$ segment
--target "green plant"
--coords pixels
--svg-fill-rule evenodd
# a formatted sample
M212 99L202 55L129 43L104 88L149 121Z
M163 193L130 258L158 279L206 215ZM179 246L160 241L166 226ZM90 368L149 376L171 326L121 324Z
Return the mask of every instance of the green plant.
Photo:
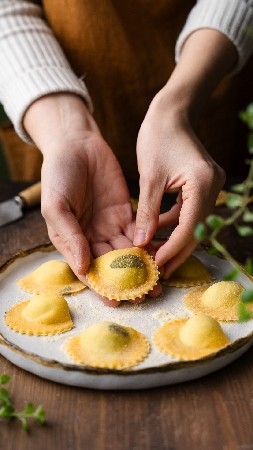
M246 123L248 130L248 150L250 157L245 163L249 166L248 175L244 181L231 187L231 191L227 194L226 205L231 211L229 218L224 218L218 215L214 214L209 215L204 222L199 223L196 227L195 232L195 236L198 241L207 240L211 245L209 252L213 253L219 253L233 266L233 270L225 276L225 280L232 280L236 278L240 272L249 275L253 275L253 258L248 258L243 265L238 263L233 256L229 253L227 249L219 240L219 234L225 227L234 226L238 234L243 237L253 236L253 213L248 206L252 200L253 186L253 102L240 114L241 120ZM253 313L248 309L248 304L253 302L253 289L247 289L242 293L239 309L239 316L241 321L247 320L253 317Z
M16 411L14 406L11 400L11 396L9 390L4 387L9 381L10 379L9 375L3 373L0 377L0 417L1 417L7 420L17 419L21 421L23 430L27 431L29 428L28 420L33 419L41 425L45 424L45 413L42 406L40 405L36 408L31 402L27 403L22 411Z

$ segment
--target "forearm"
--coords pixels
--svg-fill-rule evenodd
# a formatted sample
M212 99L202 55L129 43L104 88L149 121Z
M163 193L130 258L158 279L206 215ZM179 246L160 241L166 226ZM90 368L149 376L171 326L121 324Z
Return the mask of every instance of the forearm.
M41 8L31 0L0 0L0 101L4 106L6 112L22 139L29 139L23 127L23 116L31 104L40 97L53 93L66 92L76 94L85 99L88 105L90 99L84 82L75 75L63 52L48 25L43 21Z
M166 85L160 92L155 100L165 109L170 109L171 113L187 114L191 121L195 121L211 94L217 86L235 66L237 62L238 56L235 46L232 43L226 36L216 30L204 29L200 29L191 34L185 42L181 52L181 57Z

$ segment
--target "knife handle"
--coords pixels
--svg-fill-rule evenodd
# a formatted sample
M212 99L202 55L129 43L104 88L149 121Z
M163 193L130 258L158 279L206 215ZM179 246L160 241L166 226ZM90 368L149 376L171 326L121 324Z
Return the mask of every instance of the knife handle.
M41 182L38 182L19 192L19 195L24 203L25 207L29 208L35 206L39 204L41 200Z

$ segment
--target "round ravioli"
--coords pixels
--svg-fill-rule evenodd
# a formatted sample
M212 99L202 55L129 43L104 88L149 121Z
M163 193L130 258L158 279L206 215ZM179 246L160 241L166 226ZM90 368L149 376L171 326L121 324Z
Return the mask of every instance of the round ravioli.
M35 295L29 300L21 302L15 305L6 312L5 321L8 326L15 331L23 334L32 335L48 335L60 333L67 331L73 328L74 325L70 315L68 304L62 295L58 294L50 294L41 294Z
M158 268L153 258L146 251L141 248L134 247L132 248L121 249L111 251L93 260L86 275L89 284L97 293L112 300L128 300L136 298L146 294L151 290L157 282L159 275Z
M184 297L184 303L192 312L202 312L209 315L214 318L221 321L239 321L239 315L238 311L241 293L245 290L243 286L237 282L233 281L222 281L215 283L208 287L200 287L190 291Z
M200 285L212 282L212 276L202 262L194 255L190 255L185 261L185 262L176 269L169 278L168 280L163 280L163 284L176 287L188 287Z
M203 314L198 314L188 318L184 318L165 323L165 324L158 328L154 334L154 341L157 348L164 354L169 355L178 359L187 361L199 359L216 352L221 349L227 346L230 342L222 330L220 325L215 319Z
M82 290L86 287L75 275L67 263L63 261L59 260L51 260L41 265L31 273L23 278L19 279L18 283L21 288L27 292L36 294L49 292L51 293L70 294L75 293Z
M116 323L108 321L95 323L86 329L79 335L68 339L65 349L71 359L77 363L80 364L98 368L119 369L125 369L135 365L143 360L149 354L150 346L148 339L144 335L133 328L120 325Z

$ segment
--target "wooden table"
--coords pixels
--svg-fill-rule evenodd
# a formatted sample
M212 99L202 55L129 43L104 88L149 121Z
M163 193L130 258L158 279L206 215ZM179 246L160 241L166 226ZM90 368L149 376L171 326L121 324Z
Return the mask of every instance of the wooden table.
M24 432L17 421L9 423L0 420L0 448L8 450L82 450L209 450L253 450L253 348L231 365L215 373L195 381L165 387L139 391L103 391L75 388L62 385L39 378L16 367L0 356L0 373L7 373L12 377L8 387L12 393L14 402L18 409L22 409L25 402L31 401L37 404L41 403L46 411L47 422L45 426L33 425L29 433ZM17 252L30 248L48 241L46 227L38 208L25 214L23 219L0 230L0 264ZM237 241L235 234L232 240L227 236L239 256L253 254L253 240L248 238L247 244ZM0 183L0 201L16 193L21 186Z

